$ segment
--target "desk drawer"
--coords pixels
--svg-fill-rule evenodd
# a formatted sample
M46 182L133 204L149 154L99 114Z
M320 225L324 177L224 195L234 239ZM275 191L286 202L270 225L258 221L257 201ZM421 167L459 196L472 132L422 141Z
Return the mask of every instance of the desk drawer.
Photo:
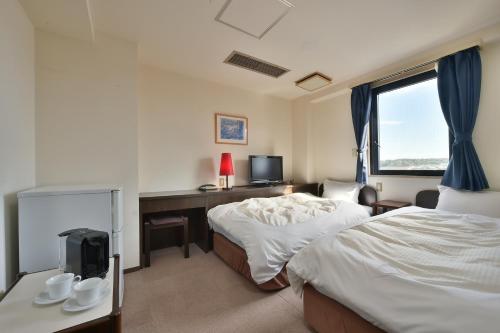
M207 198L207 210L219 205L235 202L240 202L246 199L253 198L262 198L282 195L281 191L270 191L267 189L258 190L245 192L228 192L224 195L211 196Z
M147 213L164 212L162 211L178 210L205 207L205 197L178 197L176 198L162 198L147 200L140 200L140 210L142 214Z
M207 210L208 210L219 205L221 205L233 202L242 201L246 199L247 198L246 196L238 195L232 195L230 196L215 196L207 198Z

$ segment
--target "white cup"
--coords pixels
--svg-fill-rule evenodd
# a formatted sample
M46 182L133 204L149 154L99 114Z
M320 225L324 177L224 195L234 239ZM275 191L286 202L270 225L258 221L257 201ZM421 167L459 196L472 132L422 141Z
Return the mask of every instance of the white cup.
M69 295L71 293L71 289L73 281L81 281L81 276L76 276L72 273L64 273L53 276L46 281L47 290L51 299L59 299Z
M101 289L105 284L105 280L97 277L93 277L82 281L76 284L73 288L76 300L79 305L84 306L91 304L97 301L101 291Z

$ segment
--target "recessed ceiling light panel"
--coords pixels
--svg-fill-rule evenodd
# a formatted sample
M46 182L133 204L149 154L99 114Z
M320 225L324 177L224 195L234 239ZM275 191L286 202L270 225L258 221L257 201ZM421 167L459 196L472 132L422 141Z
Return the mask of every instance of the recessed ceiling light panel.
M285 0L227 0L214 20L253 37L260 39L274 27L280 20L284 18L294 5Z
M314 91L324 87L330 84L331 84L332 79L327 76L323 74L318 72L315 72L295 82L296 86L297 86L308 91Z

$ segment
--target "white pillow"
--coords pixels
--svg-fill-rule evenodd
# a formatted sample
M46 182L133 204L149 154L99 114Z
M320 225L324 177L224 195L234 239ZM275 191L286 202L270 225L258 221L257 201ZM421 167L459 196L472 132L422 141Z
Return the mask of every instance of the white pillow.
M490 191L481 191L477 192L458 190L449 187L438 185L438 189L440 194L436 209L465 214L478 214L496 218L500 218L500 192Z
M362 187L362 185L355 182L342 182L330 180L326 180L323 182L324 188L322 198L328 198L334 200L339 200L351 202L358 203L358 198L360 190Z

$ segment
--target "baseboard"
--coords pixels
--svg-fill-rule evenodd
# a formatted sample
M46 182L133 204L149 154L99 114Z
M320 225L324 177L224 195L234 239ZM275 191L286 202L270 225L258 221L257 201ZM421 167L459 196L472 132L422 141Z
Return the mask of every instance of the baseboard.
M137 271L141 269L141 266L134 266L136 267L132 267L124 269L124 274L132 273L133 272Z

